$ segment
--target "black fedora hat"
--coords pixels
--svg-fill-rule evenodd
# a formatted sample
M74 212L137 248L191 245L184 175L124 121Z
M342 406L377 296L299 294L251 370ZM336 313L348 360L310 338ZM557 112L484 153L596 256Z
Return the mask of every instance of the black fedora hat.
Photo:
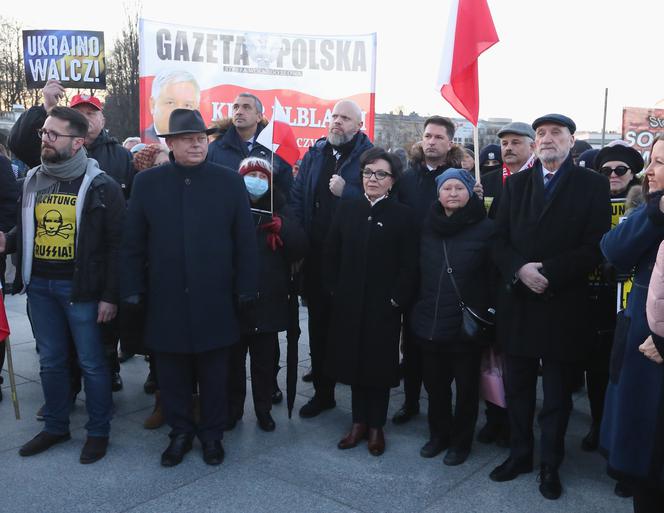
M172 111L169 118L169 129L168 133L162 134L157 134L161 137L165 137L193 133L205 133L208 135L215 132L217 128L207 128L204 122L201 113L197 110L183 109L179 108Z

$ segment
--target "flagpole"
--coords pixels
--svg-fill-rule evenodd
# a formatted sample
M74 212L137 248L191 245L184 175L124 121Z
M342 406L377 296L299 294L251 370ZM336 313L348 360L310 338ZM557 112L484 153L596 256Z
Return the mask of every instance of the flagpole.
M474 151L475 157L474 161L475 167L475 178L476 182L480 182L480 168L479 155L480 151L479 144L479 132L478 128L479 120L478 121L478 125L473 125L473 129Z
M20 412L18 399L16 389L15 376L13 366L13 361L11 351L10 337L5 338L5 346L8 368L8 372L10 383L11 394L12 398L12 402L14 406L15 416L16 420L20 420Z
M274 122L273 125L272 133L271 156L271 164L272 172L270 190L270 206L271 216L274 217L274 191L275 179L274 156ZM274 121L276 106L273 100L273 106L272 121Z

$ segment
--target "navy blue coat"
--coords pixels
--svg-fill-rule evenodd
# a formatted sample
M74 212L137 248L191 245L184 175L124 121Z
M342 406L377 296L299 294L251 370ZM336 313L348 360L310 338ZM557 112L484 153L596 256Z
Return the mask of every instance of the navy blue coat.
M324 148L328 141L324 138L320 138L310 149L304 157L291 192L291 202L295 215L302 224L307 234L311 234L314 205L315 190L325 161ZM360 197L364 194L359 167L359 158L362 153L373 146L366 134L360 132L352 152L341 165L337 172L346 182L341 199L345 200Z
M218 138L209 145L208 154L208 161L214 163L227 167L233 170L237 171L242 160L250 156L261 158L272 163L272 152L267 148L260 144L254 143L251 152L249 152L245 143L239 136L233 124L220 134ZM291 166L285 161L278 156L274 155L273 165L274 169L273 173L275 185L280 191L287 199L294 180ZM264 127L260 123L254 136L258 136Z
M635 269L633 286L629 296L624 320L618 323L611 360L610 381L606 395L604 416L602 421L600 443L602 450L608 457L609 474L618 479L648 481L652 484L661 484L664 480L664 367L653 362L643 355L638 348L650 334L646 317L646 302L648 286L659 246L664 237L664 215L659 210L656 202L639 207L625 220L602 237L601 248L607 260L620 271L625 272Z
M237 172L208 162L192 167L184 167L174 163L171 156L171 163L143 171L137 175L128 211L121 257L123 272L121 284L121 297L145 293L147 301L147 316L145 330L145 345L153 351L177 353L199 353L233 345L239 338L239 327L233 299L240 295L255 296L257 291L258 261L255 229L243 180Z

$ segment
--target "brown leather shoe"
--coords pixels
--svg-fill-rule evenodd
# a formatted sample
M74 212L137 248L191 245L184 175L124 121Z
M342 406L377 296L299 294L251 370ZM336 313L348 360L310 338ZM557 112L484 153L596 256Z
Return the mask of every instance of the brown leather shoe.
M359 423L353 423L350 431L338 444L338 448L343 450L352 448L357 446L357 445L362 439L366 437L367 433L367 425Z
M369 431L368 449L370 453L374 456L379 456L383 454L385 450L385 440L384 433L382 428L370 428Z
M145 429L157 429L161 427L165 422L162 410L161 404L160 391L157 390L155 393L155 405L153 411L149 417L145 420L143 425Z

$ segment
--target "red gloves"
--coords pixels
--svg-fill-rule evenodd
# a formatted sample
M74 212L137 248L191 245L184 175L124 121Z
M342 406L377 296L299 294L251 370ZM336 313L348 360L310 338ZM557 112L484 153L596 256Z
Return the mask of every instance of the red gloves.
M260 225L260 229L267 232L267 243L270 248L274 251L276 251L278 247L283 247L283 242L279 236L281 230L282 224L282 220L279 216L273 215L272 220L270 222Z

